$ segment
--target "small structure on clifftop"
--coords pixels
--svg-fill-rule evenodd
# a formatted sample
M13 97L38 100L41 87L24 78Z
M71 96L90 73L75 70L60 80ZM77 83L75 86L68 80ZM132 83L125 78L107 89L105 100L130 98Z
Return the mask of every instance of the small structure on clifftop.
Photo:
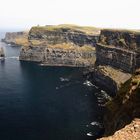
M0 50L0 60L4 59L5 56L3 47L1 47Z

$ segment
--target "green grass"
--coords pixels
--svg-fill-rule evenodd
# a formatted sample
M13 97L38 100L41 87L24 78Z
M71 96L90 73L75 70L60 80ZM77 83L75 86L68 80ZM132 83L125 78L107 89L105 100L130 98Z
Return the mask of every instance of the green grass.
M41 32L48 31L57 31L65 29L64 30L66 29L67 30L73 30L85 33L91 35L95 34L99 34L100 33L100 29L98 28L87 26L80 26L69 24L62 24L60 25L52 25L40 26L36 26L32 27L31 31L39 32L43 31Z
M128 33L132 34L130 33L140 35L140 30L134 30L136 29L132 30L134 29L127 30L129 29L114 29L116 28L113 29L109 28L111 29L107 28L109 29L102 29L103 32L120 32L124 33L122 32L127 33Z

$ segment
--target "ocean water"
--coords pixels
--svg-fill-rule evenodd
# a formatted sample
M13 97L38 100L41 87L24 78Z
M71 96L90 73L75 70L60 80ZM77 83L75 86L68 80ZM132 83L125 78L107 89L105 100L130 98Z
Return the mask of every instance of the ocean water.
M61 67L46 67L40 66L36 63L28 62L20 62L18 59L20 48L16 47L11 47L10 45L0 42L0 47L4 47L6 55L5 61L0 61L0 140L85 140L96 139L95 136L100 135L101 126L101 122L103 114L102 99L103 101L104 92L97 87L92 84L83 77L83 69L79 68Z

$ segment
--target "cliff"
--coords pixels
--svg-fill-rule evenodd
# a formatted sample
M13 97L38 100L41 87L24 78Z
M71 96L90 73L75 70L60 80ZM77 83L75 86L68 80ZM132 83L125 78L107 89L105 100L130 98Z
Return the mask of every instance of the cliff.
M42 27L38 26L36 27L32 27L29 33L28 38L29 45L27 46L22 47L20 55L20 60L25 61L31 61L40 62L44 64L44 65L71 66L83 67L90 66L94 65L95 61L95 47L98 40L99 34L100 33L99 29L94 28L90 27L85 27L70 25L62 25L54 26L49 25Z
M4 42L8 44L11 44L13 46L27 46L28 44L28 31L24 32L8 32L5 34L5 38L1 40Z
M102 30L99 39L99 41L96 47L96 65L93 71L92 80L104 88L107 88L110 92L114 96L112 100L106 103L106 108L104 116L104 126L105 130L104 137L100 139L102 140L136 140L140 139L139 135L140 131L140 110L139 112L140 104L140 70L138 69L140 66L140 50L139 52L140 46L140 32L136 31L118 30L111 30L105 29L107 30Z
M110 94L110 95L114 96L117 92L123 83L125 83L129 78L130 80L131 74L129 73L124 73L124 72L120 70L109 66L99 65L100 66L95 66L93 76L92 78L94 82L98 85L103 89L108 91Z
M140 57L140 32L136 31L117 30L102 30L101 33L98 46L97 47L97 63L111 66L122 70L126 72L132 73L134 72L136 68L140 66L140 61L139 63Z
M29 41L33 43L33 45L37 45L36 43L48 44L52 45L64 43L72 43L79 46L88 45L92 45L92 46L96 45L97 41L98 41L98 37L100 32L99 29L91 27L86 27L70 25L59 25L55 26L47 25L48 26L40 27L41 26L36 27L32 27L29 33Z
M136 71L135 75L131 76L133 77L123 84L116 96L113 100L108 102L106 105L106 113L104 119L105 133L104 138L101 138L101 140L139 140L140 138L140 108L140 69Z
M94 82L95 82L100 85L104 85L102 86L107 89L112 93L116 93L119 89L123 83L124 83L130 78L132 73L136 70L136 68L140 67L140 32L136 31L118 30L113 30L106 29L102 30L100 35L98 44L96 46L96 65L94 69L93 76ZM106 72L104 72L105 69ZM104 70L103 69L104 66Z

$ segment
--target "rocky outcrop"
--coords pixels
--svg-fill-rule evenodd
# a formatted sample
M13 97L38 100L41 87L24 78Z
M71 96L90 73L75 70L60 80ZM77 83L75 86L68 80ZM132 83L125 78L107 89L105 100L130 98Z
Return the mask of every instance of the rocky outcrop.
M100 40L99 42L104 45L111 46L116 46L117 48L121 48L129 50L139 50L140 48L139 49L140 45L140 31L134 30L135 31L131 30L132 31L128 30L121 30L109 29L105 29L101 31Z
M140 134L139 136L140 130L140 107L140 70L137 70L134 76L122 85L122 86L117 94L117 95L113 100L108 102L106 105L106 112L104 117L105 135L104 133L105 138L100 139L102 140L125 140L123 139L129 140L127 139L134 140L139 140L140 138Z
M1 46L0 51L0 58L4 58L5 56L4 50Z
M102 30L96 49L96 66L93 73L93 79L104 87L110 89L111 93L116 93L112 100L106 103L106 109L104 117L104 126L105 130L104 137L100 140L125 140L129 139L138 140L139 138L140 127L139 123L140 113L139 109L140 107L140 95L139 97L140 89L140 70L135 70L140 67L140 61L139 63L140 57L140 32L135 31L117 30ZM132 74L136 71L135 75Z
M24 32L8 32L5 34L5 38L1 40L4 42L8 44L11 44L13 46L27 46L28 44L28 31Z
M140 57L140 50L139 52L140 46L140 40L139 42L140 36L140 32L135 31L117 30L102 30L99 39L99 41L96 47L96 65L93 72L93 78L96 83L103 86L103 87L108 89L111 93L115 93L119 90L120 86L124 83L130 78L132 73L136 70L136 68L140 67L140 61L139 63Z
M95 62L95 46L98 40L99 34L99 30L94 28L88 27L84 27L65 25L57 25L59 26L54 26L34 27L30 30L28 39L29 45L26 47L22 47L20 55L20 60L25 61L31 61L40 62L44 64L45 65L49 65L68 66L72 66L83 67L92 66Z
M140 140L140 120L139 118L135 118L131 123L127 125L123 128L115 132L114 135L106 137L101 138L100 140Z
M126 72L133 73L140 65L140 61L139 63L140 57L140 32L135 31L117 30L102 30L101 33L99 41L99 43L96 49L97 55L97 63L100 65L109 65L116 68L120 69Z
M95 53L94 49L91 48L90 51L85 50L85 52L83 47L79 49L78 47L72 47L68 49L64 48L60 48L64 45L66 48L68 44L61 44L60 47L55 47L59 45L57 45L49 47L42 47L28 48L28 50L25 50L25 48L22 48L22 54L21 52L20 58L22 58L22 60L25 60L39 62L43 63L43 65L48 65L67 66L72 66L83 67L87 66L91 67L95 62Z
M96 49L97 63L97 64L102 65L108 65L113 67L116 68L123 70L125 72L127 72L132 73L136 68L136 52L128 50L127 50L113 46L107 46L100 44L98 44Z
M112 95L115 95L120 88L122 84L126 81L131 78L131 74L127 73L125 73L122 71L115 68L109 66L105 66L99 65L100 66L96 66L94 69L94 74L92 75L93 77L92 76L93 81L103 89L107 91Z

